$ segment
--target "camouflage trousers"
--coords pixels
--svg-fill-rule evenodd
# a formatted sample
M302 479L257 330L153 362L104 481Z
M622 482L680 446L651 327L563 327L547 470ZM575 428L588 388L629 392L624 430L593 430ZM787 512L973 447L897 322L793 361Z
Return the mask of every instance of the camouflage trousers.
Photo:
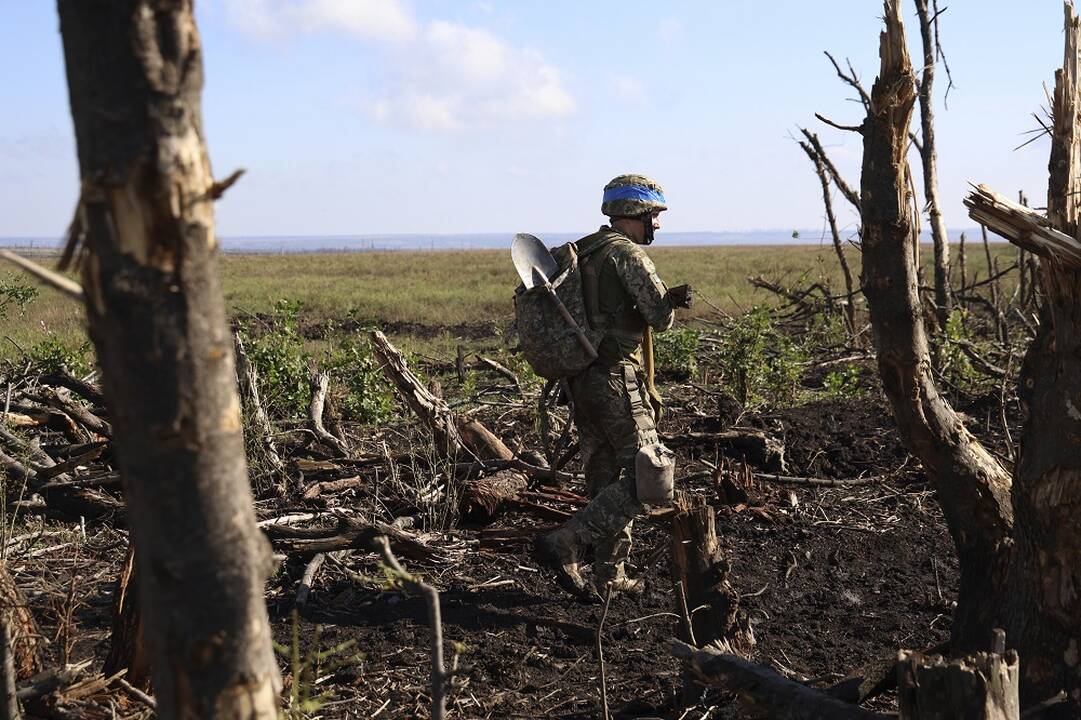
M594 582L599 584L624 574L623 564L630 552L633 520L643 507L636 498L634 461L640 447L658 441L653 411L644 383L630 362L608 367L592 366L569 382L574 404L574 418L578 429L587 489L591 502L568 521L580 546L594 548Z

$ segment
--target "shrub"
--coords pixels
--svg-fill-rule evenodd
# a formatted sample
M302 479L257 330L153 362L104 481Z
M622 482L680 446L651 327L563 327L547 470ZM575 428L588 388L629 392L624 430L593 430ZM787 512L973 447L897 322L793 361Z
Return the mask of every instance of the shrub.
M722 362L738 399L746 406L767 402L779 403L791 401L797 392L806 356L802 346L776 330L767 308L755 307L726 328L722 335Z
M666 332L654 335L655 361L657 368L667 370L685 377L693 376L697 369L697 355L699 346L700 334L697 330L685 327L679 327Z

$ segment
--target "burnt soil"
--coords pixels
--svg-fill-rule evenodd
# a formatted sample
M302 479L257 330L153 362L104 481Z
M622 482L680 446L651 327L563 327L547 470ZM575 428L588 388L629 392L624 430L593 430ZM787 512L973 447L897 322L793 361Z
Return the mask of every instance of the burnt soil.
M816 487L755 482L747 503L733 507L722 502L714 481L695 458L723 459L724 451L708 443L680 448L682 492L716 509L719 538L731 567L730 579L752 624L757 643L752 659L794 679L825 689L859 669L894 658L898 648L928 649L947 640L958 570L953 548L934 496L899 441L878 393L858 398L819 401L766 416L743 416L739 425L764 427L784 440L787 475L822 479L872 477L868 484L849 487ZM432 545L445 550L446 560L408 565L440 590L448 659L457 654L460 671L451 700L452 716L468 718L602 718L595 636L603 607L579 603L560 589L528 552L532 535L556 524L527 513L508 511L491 524L422 536ZM335 698L322 714L328 717L426 717L428 712L429 628L423 600L387 590L375 558L356 557L349 576L330 568L321 574L298 620L301 638L312 638L321 627L320 648L354 640L364 659L334 672L323 685ZM637 523L631 573L647 578L647 591L641 598L613 597L601 636L612 717L693 717L744 718L734 698L708 690L688 716L680 668L666 648L677 632L673 586L669 569L669 519L653 516ZM712 406L712 399L685 386L672 389L674 406L662 429L677 436L683 429L708 430L719 424L699 408ZM280 641L288 644L302 562L284 567L269 600ZM522 433L506 439L529 446L530 408L521 408L512 420L505 411L479 414L492 427L497 417ZM870 703L870 707L891 708L889 694ZM584 494L578 482L562 489Z
M899 648L927 649L947 640L958 572L952 544L932 490L899 441L884 400L874 387L853 398L819 400L779 411L728 414L716 390L674 381L662 387L670 406L661 431L677 437L693 431L703 437L731 426L758 429L784 442L784 475L823 480L865 478L863 483L836 487L778 483L761 477L746 488L750 499L735 506L725 503L707 463L741 462L708 438L680 445L677 483L688 499L714 507L718 534L757 643L750 659L797 681L826 689L859 669L894 658ZM449 716L460 718L603 718L595 637L603 607L577 601L558 588L529 552L532 537L576 505L547 502L554 514L508 509L492 523L438 530L422 509L391 499L396 480L385 473L368 485L308 501L261 500L256 508L262 519L302 511L344 510L382 521L413 512L416 536L438 552L436 560L404 563L440 591L447 661L458 663ZM375 555L357 552L330 559L316 576L308 602L298 607L296 597L305 562L286 559L268 583L268 606L277 640L283 647L282 665L288 693L321 696L320 708L310 718L427 718L430 631L424 601L391 587ZM637 522L630 572L648 580L643 597L613 597L601 634L611 715L618 718L749 718L732 697L711 689L700 694L687 710L680 667L670 656L667 643L677 635L676 601L669 569L670 519L657 511ZM42 529L67 536L44 535L9 551L9 567L18 583L28 589L28 601L56 658L92 658L98 667L108 646L113 581L126 546L125 532L107 524L89 527L86 541L78 543L79 525L50 523ZM473 414L516 450L536 450L535 402L504 386ZM378 457L385 441L394 451L416 449L425 442L415 422L406 416L382 429L347 428L358 457ZM454 387L453 364L416 368L421 376L439 375L444 387ZM118 717L146 717L147 709L129 697L118 705ZM887 692L868 706L890 710L893 701ZM580 479L561 489L584 495ZM326 479L312 470L304 483Z

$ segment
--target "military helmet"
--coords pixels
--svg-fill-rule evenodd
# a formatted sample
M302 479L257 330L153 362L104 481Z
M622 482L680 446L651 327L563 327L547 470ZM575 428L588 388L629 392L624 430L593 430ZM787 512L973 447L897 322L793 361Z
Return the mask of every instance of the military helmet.
M635 217L658 210L667 210L662 187L651 179L643 175L633 174L625 174L614 178L605 186L602 202L601 213L609 217Z

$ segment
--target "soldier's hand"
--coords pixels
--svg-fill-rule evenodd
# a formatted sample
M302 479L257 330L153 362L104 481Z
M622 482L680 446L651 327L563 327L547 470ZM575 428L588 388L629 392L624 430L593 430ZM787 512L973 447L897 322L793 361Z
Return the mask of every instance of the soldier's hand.
M693 303L693 293L690 285L686 284L674 287L668 289L668 301L671 307L676 308L691 308Z

